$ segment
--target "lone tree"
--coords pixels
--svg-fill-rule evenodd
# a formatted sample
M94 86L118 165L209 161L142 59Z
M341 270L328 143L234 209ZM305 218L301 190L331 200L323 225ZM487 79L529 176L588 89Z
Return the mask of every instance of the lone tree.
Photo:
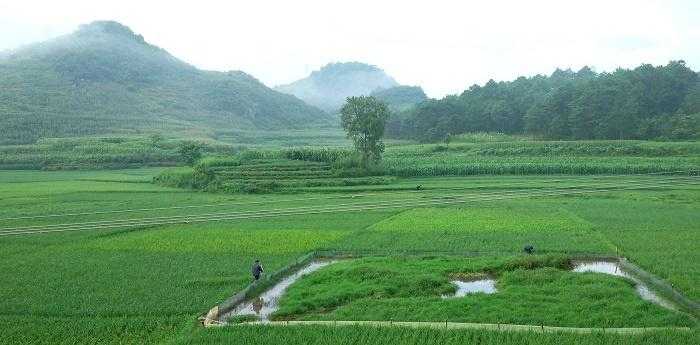
M375 97L369 96L360 96L358 97L348 97L345 103L341 109L341 123L349 139L352 139L355 147L361 154L363 167L367 167L370 161L379 161L384 150L384 145L382 141L386 122L389 116L389 111L387 105L379 101Z
M202 154L203 144L198 142L192 141L182 141L178 147L178 152L184 161L189 165L193 165L201 158Z

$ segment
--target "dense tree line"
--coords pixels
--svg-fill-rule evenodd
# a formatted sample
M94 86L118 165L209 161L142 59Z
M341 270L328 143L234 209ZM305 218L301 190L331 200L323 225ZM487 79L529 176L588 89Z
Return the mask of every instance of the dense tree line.
M439 100L428 100L410 110L393 114L387 126L387 134L392 137L418 139L424 141L439 141L452 134L482 131L532 135L552 139L654 139L658 138L679 139L697 138L700 131L700 79L697 73L686 66L684 61L673 61L665 66L642 65L634 69L618 69L611 73L596 73L586 66L577 72L558 69L550 76L521 77L513 81L505 82L490 81L482 86L474 85L460 95L449 96Z

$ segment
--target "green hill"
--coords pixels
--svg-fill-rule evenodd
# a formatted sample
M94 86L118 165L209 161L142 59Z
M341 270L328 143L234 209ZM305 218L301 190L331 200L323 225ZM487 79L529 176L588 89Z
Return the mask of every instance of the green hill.
M391 88L399 85L393 78L377 67L357 62L349 62L345 63L331 63L312 73L308 77L289 84L276 87L276 90L293 95L312 105L316 106L328 112L336 112L349 96L368 95L377 90Z
M328 115L292 96L272 90L251 76L239 71L217 72L200 70L174 57L164 50L146 42L127 27L115 22L103 21L84 25L72 34L0 54L0 125L4 131L0 144L29 143L43 137L63 137L118 133L140 133L153 131L194 135L215 135L218 131L299 129L311 126L328 124L331 120Z
M395 111L401 111L409 109L419 103L428 99L422 88L418 86L399 86L386 89L376 90L370 94L376 98L388 104L391 109Z

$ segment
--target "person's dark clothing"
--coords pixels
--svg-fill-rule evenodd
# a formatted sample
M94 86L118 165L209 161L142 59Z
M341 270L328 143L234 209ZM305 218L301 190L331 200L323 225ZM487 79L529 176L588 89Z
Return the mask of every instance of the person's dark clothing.
M252 267L252 274L255 280L258 280L260 277L263 270L263 269L259 262L258 264L257 261Z

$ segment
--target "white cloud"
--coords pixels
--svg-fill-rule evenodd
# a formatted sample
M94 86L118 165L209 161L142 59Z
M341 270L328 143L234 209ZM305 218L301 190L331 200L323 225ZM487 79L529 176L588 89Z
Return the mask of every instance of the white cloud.
M330 1L201 1L193 2L158 1L69 1L0 1L0 50L70 32L79 24L101 19L118 20L143 35L148 41L201 68L220 70L241 69L257 77L270 86L290 82L329 62L356 60L379 65L402 83L423 86L432 97L460 92L473 83L483 83L489 79L508 80L524 74L549 73L556 67L575 68L590 65L599 70L611 70L618 66L631 67L644 63L664 64L673 59L684 59L696 70L700 65L700 2L696 1L437 1Z

